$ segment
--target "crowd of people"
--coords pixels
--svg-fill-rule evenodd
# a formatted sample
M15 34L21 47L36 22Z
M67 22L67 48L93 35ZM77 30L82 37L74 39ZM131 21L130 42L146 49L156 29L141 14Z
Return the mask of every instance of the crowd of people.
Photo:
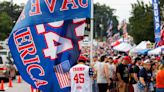
M143 57L139 56L131 58L130 56L121 56L113 57L106 55L102 55L104 56L94 56L92 65L93 67L95 76L94 77L93 92L136 92L164 92L164 61L162 55L161 58L157 57L152 57L154 58L147 56Z
M102 45L102 47L94 47L94 56L89 66L92 67L93 71L93 73L92 80L93 78L92 92L164 92L164 55L162 54L157 56L139 55L134 56L130 56L126 53L123 53L121 54L113 52L112 50L108 48L104 48L105 45ZM89 48L87 46L84 51L83 49L83 55L86 57L90 56L84 53L86 52L89 52ZM86 60L85 65L86 63L88 64ZM85 92L89 92L91 91L87 91Z

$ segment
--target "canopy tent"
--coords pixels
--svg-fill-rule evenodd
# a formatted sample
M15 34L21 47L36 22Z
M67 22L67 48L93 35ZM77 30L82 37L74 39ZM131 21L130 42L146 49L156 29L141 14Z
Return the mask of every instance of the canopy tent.
M142 55L144 55L148 53L149 49L144 49L146 50L141 50L137 52L137 54Z
M148 41L142 41L142 42L132 49L131 48L130 53L134 53L141 54L142 52L146 53L145 52L150 50L147 48L147 44L150 44L152 42Z
M112 47L114 47L122 43L123 42L123 38L120 38L120 39L112 43L111 44Z
M122 42L124 43L122 43L118 45L113 48L114 50L124 52L128 52L131 48L132 50L132 46L130 44L126 43Z
M164 46L160 46L162 47L159 47L148 52L148 55L157 55L161 54L162 49L164 49Z

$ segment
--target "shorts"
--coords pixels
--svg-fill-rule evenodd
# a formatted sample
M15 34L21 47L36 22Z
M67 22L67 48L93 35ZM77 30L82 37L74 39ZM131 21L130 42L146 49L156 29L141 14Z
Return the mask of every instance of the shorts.
M116 88L116 82L112 80L114 79L110 78L111 83L110 84L108 87L109 90Z

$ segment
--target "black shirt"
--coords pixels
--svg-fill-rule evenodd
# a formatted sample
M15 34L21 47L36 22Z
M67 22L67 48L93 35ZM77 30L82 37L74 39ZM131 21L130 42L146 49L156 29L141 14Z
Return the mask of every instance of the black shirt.
M137 73L137 77L139 78L139 73L140 69L136 64L133 69L133 72L136 73Z
M144 68L142 68L139 72L139 77L141 77L145 79L143 80L147 83L151 81L151 76L152 76L151 72L148 71Z
M126 83L130 82L129 81L129 77L128 66L127 65L119 64L117 67L117 73L120 73L121 79Z
M137 73L137 77L139 78L139 74L140 68L136 65L132 65L130 68L129 72L132 76L133 73ZM138 82L134 80L134 77L130 76L130 83L132 84L136 84Z

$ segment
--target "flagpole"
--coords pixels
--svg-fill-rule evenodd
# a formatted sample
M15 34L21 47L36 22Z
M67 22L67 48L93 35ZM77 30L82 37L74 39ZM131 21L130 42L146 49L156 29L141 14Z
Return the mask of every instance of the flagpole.
M93 56L93 35L94 21L94 0L91 0L91 26L90 39L91 39L90 42L91 40L90 45L90 61L92 64L93 60L92 62Z

